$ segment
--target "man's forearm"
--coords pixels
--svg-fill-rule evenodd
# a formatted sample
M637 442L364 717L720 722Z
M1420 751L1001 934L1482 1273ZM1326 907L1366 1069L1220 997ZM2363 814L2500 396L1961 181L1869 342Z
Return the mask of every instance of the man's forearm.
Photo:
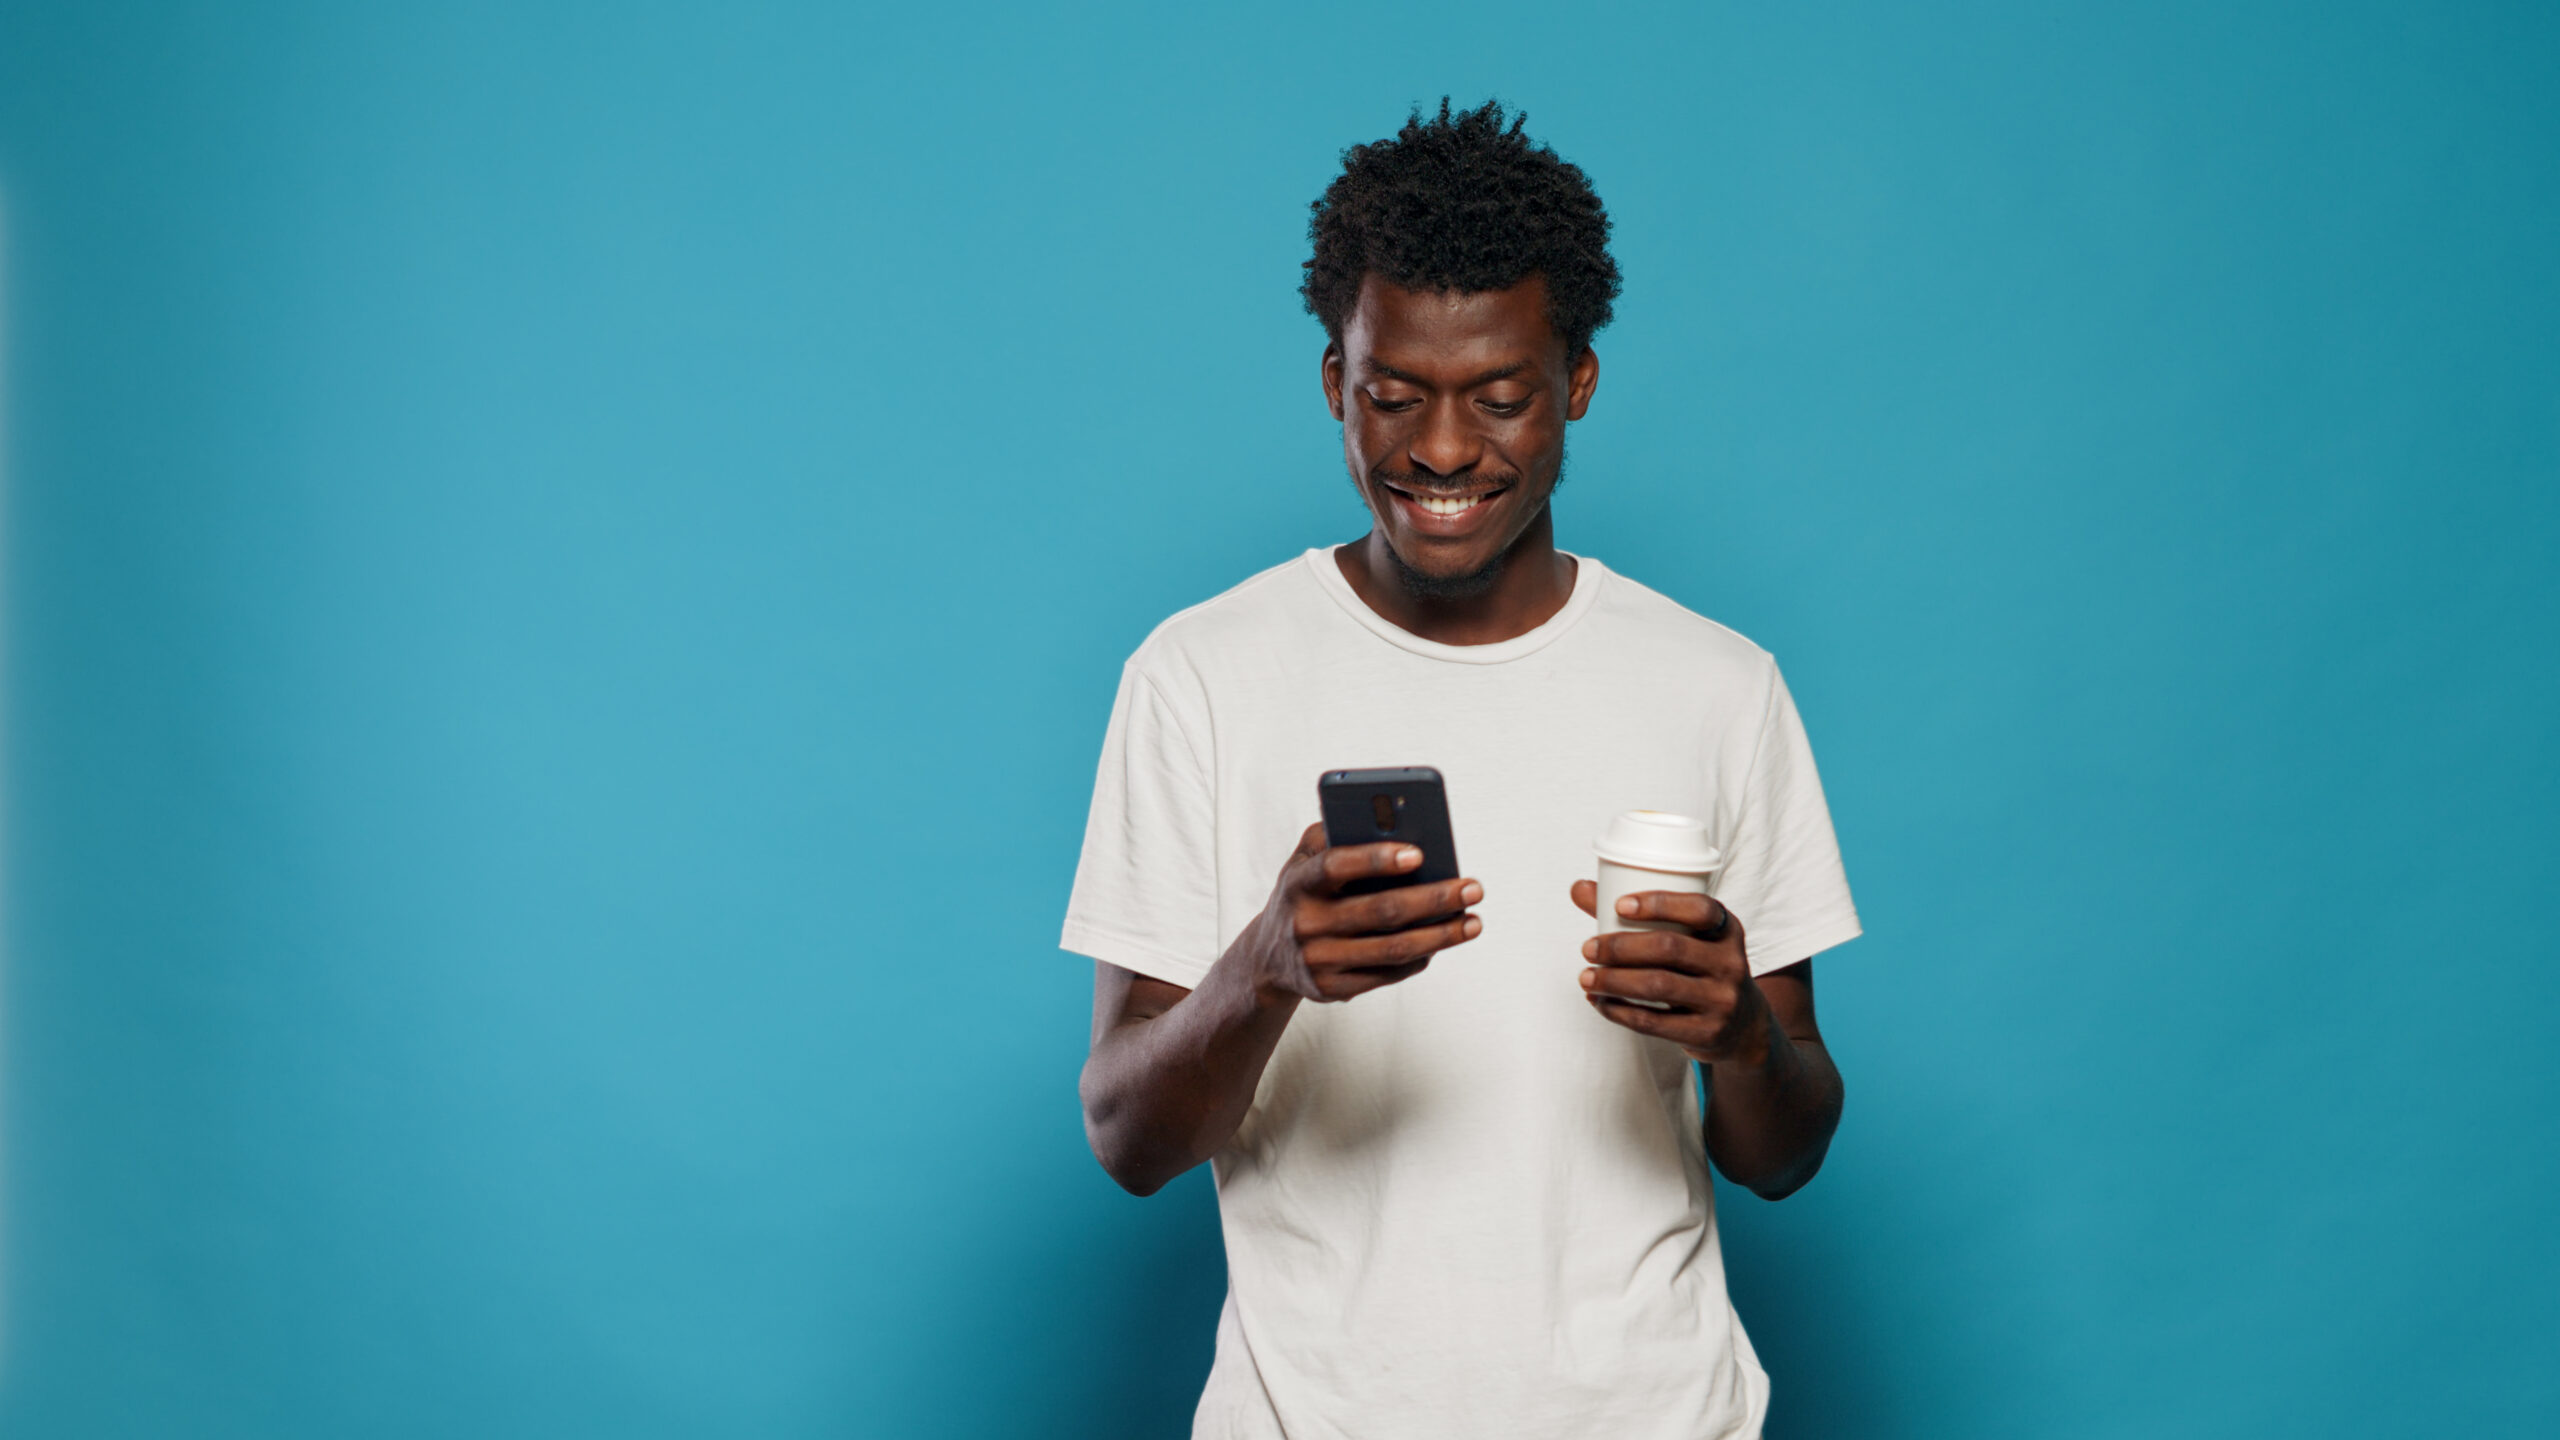
M1810 1180L1820 1167L1842 1111L1843 1089L1840 1074L1819 1038L1789 1036L1773 1016L1765 1016L1766 1053L1709 1065L1706 1146L1719 1172L1768 1200L1784 1198Z
M1120 1020L1096 1036L1080 1085L1089 1140L1104 1168L1127 1190L1145 1196L1216 1153L1237 1130L1250 1106L1262 1072L1299 1001L1296 996L1259 993L1245 965L1232 955L1216 964L1200 986L1157 1015Z

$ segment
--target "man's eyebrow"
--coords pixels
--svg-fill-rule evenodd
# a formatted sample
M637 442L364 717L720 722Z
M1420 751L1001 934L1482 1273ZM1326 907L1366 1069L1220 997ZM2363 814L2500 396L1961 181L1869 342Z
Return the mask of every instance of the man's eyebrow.
M1523 360L1483 372L1463 382L1458 388L1471 389L1513 377L1534 368L1532 362ZM1433 383L1421 376L1406 372L1373 359L1368 360L1365 367L1372 375L1396 380L1430 389Z

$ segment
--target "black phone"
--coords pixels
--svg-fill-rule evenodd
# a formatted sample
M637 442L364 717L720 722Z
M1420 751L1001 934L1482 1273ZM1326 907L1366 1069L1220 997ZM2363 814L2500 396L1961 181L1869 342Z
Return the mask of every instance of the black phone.
M1421 849L1425 858L1419 869L1400 876L1371 876L1345 884L1342 894L1363 894L1413 884L1456 879L1460 876L1443 780L1435 767L1410 767L1328 771L1319 778L1319 800L1328 846L1338 847L1392 841L1409 843Z

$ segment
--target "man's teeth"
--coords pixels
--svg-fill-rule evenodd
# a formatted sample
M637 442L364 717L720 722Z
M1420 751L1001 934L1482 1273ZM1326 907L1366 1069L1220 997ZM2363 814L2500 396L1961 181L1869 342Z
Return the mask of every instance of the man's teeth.
M1415 502L1429 513L1440 516L1454 516L1471 508L1483 497L1473 496L1448 498L1427 496L1415 496Z

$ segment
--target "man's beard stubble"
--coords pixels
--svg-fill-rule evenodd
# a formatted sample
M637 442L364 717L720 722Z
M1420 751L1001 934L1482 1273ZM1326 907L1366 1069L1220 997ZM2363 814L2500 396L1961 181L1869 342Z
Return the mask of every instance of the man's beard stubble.
M1446 577L1430 575L1413 567L1390 543L1385 544L1403 587L1418 598L1433 601L1458 601L1472 599L1489 592L1498 580L1507 561L1510 545L1495 553L1485 565L1467 574ZM1431 487L1417 475L1379 470L1372 470L1372 484L1391 482L1413 491L1427 492ZM1563 457L1559 455L1559 470L1541 506L1547 505L1566 479ZM1515 474L1507 478L1510 486L1517 490L1525 478ZM1354 479L1354 487L1366 507L1369 495Z
M1489 592L1499 578L1509 550L1497 551L1487 564L1475 571L1463 575L1446 577L1429 575L1411 566L1390 542L1387 547L1401 584L1407 592L1421 599L1433 601L1457 601L1473 599Z

